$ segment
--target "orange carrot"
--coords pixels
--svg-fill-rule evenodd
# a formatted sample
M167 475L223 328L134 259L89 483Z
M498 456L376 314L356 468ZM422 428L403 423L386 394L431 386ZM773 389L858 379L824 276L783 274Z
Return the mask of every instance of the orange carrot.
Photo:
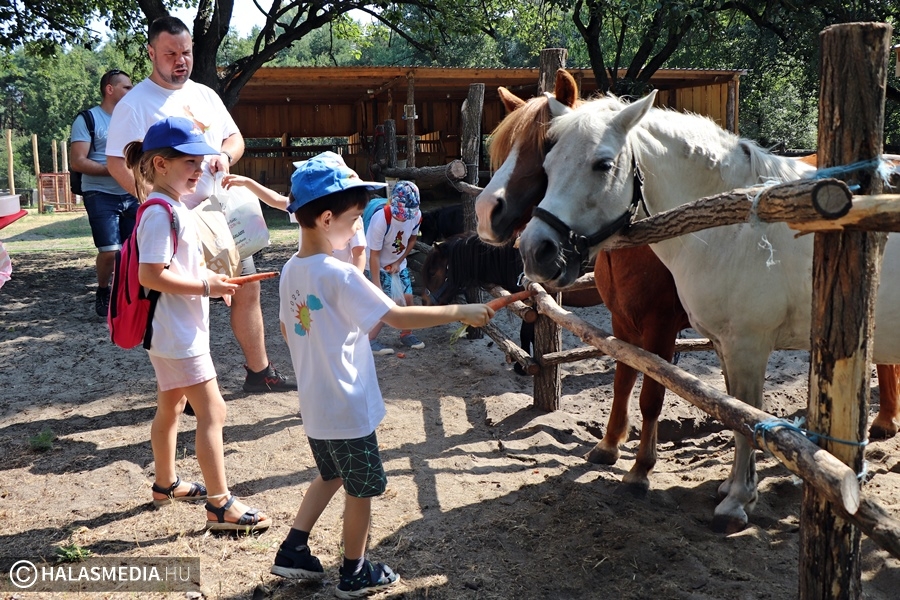
M224 282L241 285L274 277L278 275L278 272L265 272L263 273L257 273L249 275L236 277L226 278Z
M536 295L536 292L529 290L513 293L507 296L503 296L495 298L485 303L487 306L496 311L508 306L514 302L518 301L522 301Z

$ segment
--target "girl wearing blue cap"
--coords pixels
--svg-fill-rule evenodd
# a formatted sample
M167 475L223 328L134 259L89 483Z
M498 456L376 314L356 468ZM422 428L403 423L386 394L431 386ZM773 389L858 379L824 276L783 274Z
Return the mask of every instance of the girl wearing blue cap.
M196 190L204 155L215 155L218 151L208 146L191 120L173 117L158 122L149 128L142 142L133 142L125 148L126 164L134 171L139 199L160 198L171 205L179 243L173 245L172 235L173 223L167 210L161 206L148 206L134 232L140 249L139 281L143 287L162 291L153 316L153 335L148 353L158 381L157 409L151 428L151 442L155 466L155 481L152 487L154 505L163 506L174 501L206 501L207 529L229 531L265 530L272 521L262 513L239 502L229 492L225 475L222 431L226 415L226 406L220 392L209 348L209 296L224 297L227 301L238 287L206 268L194 218L179 198ZM196 454L205 485L182 482L176 473L175 460L178 420L188 400L196 413Z
M292 177L292 200L287 210L295 215L302 232L300 250L283 266L280 283L280 322L298 378L299 403L304 428L319 473L305 493L289 534L280 547L270 572L286 578L322 580L326 573L308 546L310 531L338 489L345 488L343 539L344 558L335 594L340 598L358 598L396 583L400 577L385 564L369 562L364 556L370 523L371 499L385 492L386 480L375 431L386 413L367 333L381 321L400 329L429 327L459 321L479 327L487 323L494 312L484 304L439 306L398 306L355 267L332 256L334 248L343 248L360 227L369 192L385 185L364 181L334 153L325 152L299 165Z

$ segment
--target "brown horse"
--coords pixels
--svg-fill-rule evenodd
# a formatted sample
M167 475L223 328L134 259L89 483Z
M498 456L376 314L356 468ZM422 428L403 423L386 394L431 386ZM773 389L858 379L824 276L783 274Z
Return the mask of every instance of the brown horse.
M421 270L423 288L422 297L423 305L445 305L450 303L469 286L497 285L509 291L520 291L523 266L520 253L512 244L498 245L487 245L474 234L461 233L450 237L445 241L434 243L423 264ZM562 304L566 306L581 307L595 306L603 302L595 288L564 292L562 296ZM534 340L534 324L523 320L520 329L520 347L530 355ZM526 375L525 370L516 362L513 368L517 374Z
M488 243L500 244L515 236L530 219L532 210L544 196L548 182L542 163L546 152L546 134L551 118L546 97L541 96L525 101L501 87L500 96L509 113L491 135L490 155L494 176L476 201L479 236ZM611 312L613 333L617 337L671 361L678 331L691 326L679 300L673 278L649 247L641 247L599 253L595 262L595 280L598 291ZM642 492L649 489L649 474L657 460L657 426L666 388L652 379L645 376L639 400L642 422L640 443L634 466L622 481ZM605 437L585 456L588 461L600 464L614 464L619 456L619 446L625 441L629 427L628 404L637 376L637 371L619 361L615 371L613 404ZM898 368L887 366L878 369L881 392L881 408L870 432L873 438L893 435L898 431L892 420L898 411ZM555 95L557 100L570 107L578 103L576 82L562 69L557 72Z

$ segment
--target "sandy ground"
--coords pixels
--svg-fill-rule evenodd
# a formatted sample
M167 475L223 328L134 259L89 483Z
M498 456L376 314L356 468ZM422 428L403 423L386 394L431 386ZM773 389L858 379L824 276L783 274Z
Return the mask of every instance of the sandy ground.
M606 357L565 366L561 410L547 415L532 408L531 379L516 375L489 339L448 342L455 325L420 332L428 347L398 356L376 357L388 413L378 433L389 481L387 492L374 502L369 557L391 564L403 582L380 597L451 599L781 599L797 597L801 487L772 457L759 454L760 500L747 530L727 537L710 531L717 485L728 475L732 453L732 433L671 394L661 417L659 462L646 498L623 493L620 479L633 463L639 424L635 393L632 410L632 435L615 467L592 466L582 458L605 431L615 364ZM240 353L229 328L227 309L219 303L211 309L213 355L230 413L224 435L230 489L273 517L275 525L263 535L235 539L205 534L203 507L184 503L153 511L150 490L154 467L148 438L156 400L153 371L143 350L122 351L108 341L104 324L93 315L93 254L15 254L13 278L0 292L0 557L32 557L53 562L57 547L75 545L101 556L141 557L182 556L201 558L201 591L208 598L332 598L340 561L341 501L335 499L312 534L311 545L329 574L324 584L286 582L268 573L274 555L315 472L293 393L246 395L240 389L244 374ZM780 416L801 415L806 402L807 355L799 352L774 354L770 362L766 392L766 410ZM900 511L900 439L871 443L866 491L897 516ZM863 597L884 600L898 598L900 563L863 536ZM277 325L277 280L262 282L269 355L281 370L292 371ZM179 437L179 471L186 480L200 476L194 453L195 420L184 416ZM683 356L679 366L724 390L717 359L708 351ZM268 248L258 262L263 270L280 269L292 249ZM56 436L51 451L34 451L30 440L47 429ZM579 311L591 322L609 328L603 307ZM80 594L56 593L59 598L130 598L128 593ZM495 321L514 338L518 323L503 314ZM385 329L384 340L399 348L397 332ZM182 593L140 595L144 597L187 597ZM7 591L0 598L36 597ZM873 416L879 398L873 376Z

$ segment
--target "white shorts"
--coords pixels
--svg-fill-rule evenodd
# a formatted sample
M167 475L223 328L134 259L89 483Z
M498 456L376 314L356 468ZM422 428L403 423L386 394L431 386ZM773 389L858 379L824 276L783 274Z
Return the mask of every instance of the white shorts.
M155 370L159 391L165 391L192 386L208 381L217 377L216 371L209 353L203 355L180 359L167 358L149 355L151 363Z

